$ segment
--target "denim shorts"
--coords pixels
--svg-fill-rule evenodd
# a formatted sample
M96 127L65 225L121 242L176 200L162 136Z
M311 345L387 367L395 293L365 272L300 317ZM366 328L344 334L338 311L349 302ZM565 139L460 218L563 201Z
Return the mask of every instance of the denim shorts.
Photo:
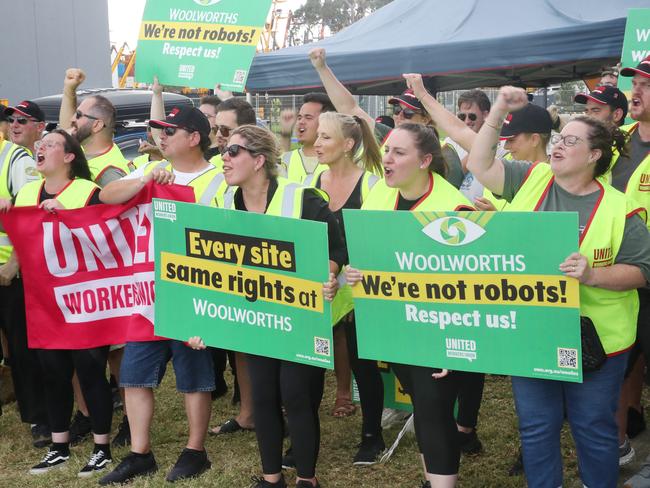
M215 389L215 384L213 364L209 350L195 350L176 340L165 340L161 341L129 342L125 345L120 371L120 386L127 388L153 388L159 386L164 376L167 364L171 357L176 377L176 389L182 393L189 393L211 391Z

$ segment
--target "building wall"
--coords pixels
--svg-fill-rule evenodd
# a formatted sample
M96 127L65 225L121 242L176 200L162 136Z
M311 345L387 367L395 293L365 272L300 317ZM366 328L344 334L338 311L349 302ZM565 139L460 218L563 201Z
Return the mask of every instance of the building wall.
M11 104L27 99L61 93L65 71L68 67L81 67L88 75L83 88L111 87L111 68L108 16L108 0L0 0L0 16L3 34L0 43L0 98L8 99Z

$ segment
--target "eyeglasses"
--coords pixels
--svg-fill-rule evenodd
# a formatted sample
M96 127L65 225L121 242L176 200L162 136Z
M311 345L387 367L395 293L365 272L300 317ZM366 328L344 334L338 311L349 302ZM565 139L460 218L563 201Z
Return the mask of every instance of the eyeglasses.
M79 110L78 109L75 113L75 118L78 119L85 117L92 120L101 120L100 118L92 115L86 114L82 112Z
M412 119L415 115L419 113L419 111L415 111L411 109L402 107L402 106L398 104L394 106L393 111L395 116L398 116L401 112L403 116L403 117L408 120Z
M12 123L16 122L20 125L25 125L29 122L32 121L36 122L36 120L34 119L22 117L14 117L10 116L6 118L11 125Z
M35 151L42 149L48 150L53 148L57 146L62 146L63 148L63 143L58 141L54 141L50 140L46 141L40 140L42 141L36 141L34 145Z
M229 137L231 130L235 130L223 125L215 125L213 129L214 134L215 133L219 132L225 137Z
M222 155L225 155L226 153L231 157L235 157L239 154L241 150L245 150L252 154L254 153L253 151L246 147L242 145L237 144L233 144L231 145L226 147L221 151Z
M476 121L477 119L477 115L474 113L458 113L457 116L460 120L464 122L466 119L467 118L471 121Z
M572 135L563 136L560 134L554 134L551 138L551 143L554 145L558 144L561 142L567 147L571 147L575 146L579 142L585 140L578 136Z

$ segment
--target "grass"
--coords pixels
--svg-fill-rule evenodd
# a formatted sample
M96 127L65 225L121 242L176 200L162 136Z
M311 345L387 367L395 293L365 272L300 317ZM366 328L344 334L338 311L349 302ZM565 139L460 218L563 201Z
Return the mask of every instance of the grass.
M393 456L386 464L367 468L356 468L351 465L360 430L360 409L354 416L344 419L336 419L330 415L334 400L334 381L332 373L327 373L326 391L321 409L322 439L317 473L323 487L373 487L418 488L423 479L414 436L407 434ZM462 459L458 487L525 487L524 476L508 477L507 472L517 453L518 445L516 421L509 379L501 377L488 377L479 422L479 433L484 445L484 454ZM26 471L39 460L46 451L32 448L28 428L20 422L14 405L7 405L0 419L0 484L2 488L49 487L84 487L97 486L96 479L80 480L75 475L83 467L92 448L90 440L73 448L69 467L39 476L30 476ZM176 483L178 487L248 487L252 476L260 474L260 465L255 436L251 433L240 433L229 436L207 438L207 449L213 468L197 480ZM170 486L163 480L184 445L186 438L186 423L181 396L174 391L173 375L170 371L158 392L152 436L153 449L160 469L156 475L133 482L132 487L147 487ZM565 487L582 486L578 481L573 445L565 431L562 437L565 463ZM212 426L235 415L236 409L230 405L229 397L213 403ZM400 429L394 428L384 432L386 442L391 444ZM113 450L114 459L119 460L128 452L127 448ZM290 486L295 477L291 471L287 477ZM122 417L115 415L114 429Z

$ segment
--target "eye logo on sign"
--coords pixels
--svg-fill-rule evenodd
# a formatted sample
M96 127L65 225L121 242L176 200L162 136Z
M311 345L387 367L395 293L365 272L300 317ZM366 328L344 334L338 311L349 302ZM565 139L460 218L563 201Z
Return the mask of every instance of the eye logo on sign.
M422 231L429 237L442 244L452 246L459 246L468 244L480 238L485 232L482 227L471 221L461 217L443 217L435 220L426 225Z
M213 5L220 2L222 0L194 0L195 3L201 6L208 6Z

